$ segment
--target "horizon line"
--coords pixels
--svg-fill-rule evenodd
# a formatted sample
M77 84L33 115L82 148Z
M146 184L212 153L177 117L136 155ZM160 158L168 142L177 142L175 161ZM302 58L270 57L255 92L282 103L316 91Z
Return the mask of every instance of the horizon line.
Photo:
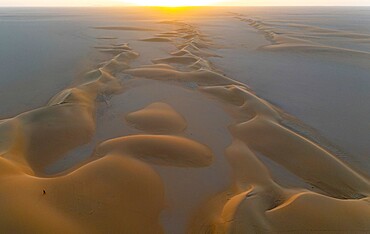
M121 7L148 7L169 8L173 8L200 7L370 7L370 3L369 5L206 5L196 6L198 5L190 6L158 6L154 5L150 6L150 5L146 6L134 5L54 5L27 5L23 6L19 5L7 6L1 6L0 4L0 8L38 8L36 7L44 8L58 8L62 7L71 8L78 8L83 7L92 8L96 7L97 8Z

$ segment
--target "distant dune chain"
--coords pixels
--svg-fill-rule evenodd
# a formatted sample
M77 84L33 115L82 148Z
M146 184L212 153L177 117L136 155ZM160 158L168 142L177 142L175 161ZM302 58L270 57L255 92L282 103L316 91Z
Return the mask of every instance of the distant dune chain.
M315 53L320 52L345 54L350 56L353 55L363 57L370 60L370 50L361 50L343 47L331 44L334 41L350 41L358 44L362 44L368 47L370 40L370 34L363 34L340 30L324 28L316 26L286 22L285 21L281 22L277 20L266 20L258 19L237 13L229 13L236 19L248 23L248 25L263 33L266 39L271 42L271 45L264 46L260 49L272 51L295 51Z
M50 176L45 173L45 168L59 160L76 147L89 143L97 130L96 117L99 102L108 102L111 97L120 95L133 88L126 82L137 79L153 80L165 83L174 83L184 89L197 92L223 108L232 120L228 128L233 143L225 149L224 156L232 172L232 183L222 191L211 196L200 204L189 219L187 229L178 233L307 233L311 232L340 233L365 233L370 230L370 184L369 179L344 163L325 148L284 125L283 121L290 121L282 111L253 93L246 85L224 75L209 61L209 57L219 57L216 50L221 48L195 26L181 21L164 21L159 23L173 26L175 30L158 33L154 30L134 27L96 27L95 30L104 30L153 32L153 37L137 39L142 43L169 43L177 49L166 57L153 59L151 64L133 66L136 59L142 56L127 43L111 44L94 48L112 57L77 80L73 86L55 95L46 106L0 121L1 203L0 230L5 233L51 233L95 233L164 233L164 227L159 218L166 205L166 189L162 178L156 172L156 167L205 169L213 165L215 156L211 149L202 143L184 136L183 132L189 127L188 121L169 104L157 101L139 110L127 114L124 118L126 124L143 133L112 138L98 144L87 160L63 173ZM244 21L264 33L273 44L263 49L273 49L295 46L324 47L289 37L284 37L270 30L267 25L237 14L236 19ZM264 156L287 170L315 189L299 188L287 188L275 181L259 155ZM115 37L100 37L106 42ZM364 39L366 35L352 35ZM336 221L333 216L341 218Z

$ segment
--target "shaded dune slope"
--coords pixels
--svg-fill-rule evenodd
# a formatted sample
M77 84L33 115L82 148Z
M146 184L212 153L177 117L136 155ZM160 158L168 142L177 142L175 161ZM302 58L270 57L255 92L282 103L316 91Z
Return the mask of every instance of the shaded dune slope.
M168 133L166 134L175 133L180 133L185 129L187 124L184 118L173 109L172 107L165 103L153 103L141 110L134 112L130 113L125 117L126 121L133 125L134 127L147 132L160 133Z
M140 41L150 43L170 43L176 50L167 57L153 60L153 64L131 67L131 62L140 56L127 44L105 46L95 48L104 53L109 52L113 57L78 79L73 87L62 91L51 99L46 106L19 115L13 118L0 121L0 183L2 215L0 215L0 229L7 232L50 233L52 229L62 233L160 233L164 231L159 215L165 208L165 186L154 166L193 168L203 169L212 166L214 159L212 150L199 142L180 135L188 125L185 119L170 106L164 103L154 103L142 109L128 114L125 120L146 134L115 137L99 143L86 161L67 172L60 175L45 177L44 168L55 162L69 151L90 141L96 129L97 102L119 94L125 91L125 81L118 75L130 75L134 79L151 79L163 82L172 82L186 89L196 90L220 105L233 120L229 127L233 142L225 151L225 157L232 171L232 184L217 194L210 194L189 219L188 233L201 233L328 232L362 232L370 229L370 213L369 202L370 186L369 179L341 161L330 151L282 124L286 120L283 112L255 94L245 85L221 74L206 58L215 55L219 47L194 26L180 21L168 21L160 23L172 24L176 29ZM260 159L259 154L272 160L307 183L318 188L320 192L314 192L304 188L283 186L274 181L268 169ZM139 31L150 31L146 28L116 27L97 27L96 30Z

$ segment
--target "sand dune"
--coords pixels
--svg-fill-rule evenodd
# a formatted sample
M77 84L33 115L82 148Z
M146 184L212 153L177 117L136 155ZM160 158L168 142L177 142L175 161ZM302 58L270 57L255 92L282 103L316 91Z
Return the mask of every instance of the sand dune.
M353 49L335 46L329 44L330 42L335 41L333 38L340 40L346 39L358 42L361 40L366 43L370 39L370 35L323 28L308 25L288 23L284 22L284 24L271 22L266 22L239 15L234 18L247 23L264 34L266 39L270 41L273 44L262 47L261 49L270 50L283 50L297 51L309 53L337 53L347 55L363 56L365 59L369 59L369 52L367 51ZM326 38L331 40L322 41L322 38ZM289 29L296 29L290 31Z
M2 182L0 190L4 196L2 206L6 215L1 216L1 230L10 233L19 232L30 233L34 232L43 233L48 233L55 229L59 233L81 233L85 232L98 233L107 231L151 233L161 233L162 229L158 222L164 200L163 186L159 177L148 165L130 157L123 157L106 154L104 158L91 162L64 176L46 179L30 176L35 174L42 175L45 166L55 161L71 149L88 142L92 136L95 128L95 97L117 90L116 79L106 71L116 73L116 69L103 65L100 69L86 74L76 87L63 91L52 99L47 106L36 110L24 113L14 118L1 122L1 133L6 135L8 139L2 142L1 149L2 158L1 163L2 172L7 180ZM131 57L131 53L116 57L122 62L129 62ZM21 205L18 200L20 194L24 197Z
M276 109L272 107L267 103L245 90L238 88L229 89L228 97L225 94L225 89L221 89L220 96L216 91L210 92L214 95L217 95L225 100L233 102L243 94L245 97L245 103L240 106L240 102L236 102L242 113L246 109L250 116L247 117L246 122L241 122L230 128L237 137L248 144L251 148L284 165L284 167L303 177L307 181L311 183L332 195L344 198L361 198L365 196L369 193L369 183L367 179L362 177L343 164L327 151L299 135L279 124L281 117ZM304 167L297 167L297 163L306 166ZM317 176L321 178L313 178Z
M180 137L161 135L139 135L137 136L131 136L113 139L105 142L98 146L95 152L94 156L99 157L109 154L119 154L119 155L136 157L144 161L156 164L168 166L189 167L202 167L209 166L212 162L213 157L211 151L205 146L191 140Z
M1 204L5 213L1 216L0 227L4 232L45 233L55 232L60 233L80 233L89 232L93 233L110 232L124 232L161 233L162 230L158 222L160 212L164 205L164 199L163 186L159 177L154 171L142 162L127 157L123 158L112 155L88 164L72 173L62 177L46 179L31 177L23 174L19 175L8 176L6 181L2 180L1 193L3 197Z
M132 69L128 69L125 71L126 73L134 76L166 81L171 80L175 81L188 82L194 82L201 86L214 85L219 85L238 84L238 82L234 81L229 78L215 72L204 69L201 69L197 71L189 72L185 72L177 71L170 69L146 68L136 68Z
M166 37L151 37L153 38L149 38L141 39L141 41L152 42L171 42L171 39L170 39Z
M170 106L164 103L154 103L141 110L136 111L129 114L124 118L136 128L147 132L158 133L181 133L185 129L187 124L184 118L179 114Z
M187 226L177 233L217 233L366 233L370 228L370 214L369 203L370 185L369 178L340 160L333 151L287 124L297 120L257 95L246 85L227 76L210 61L210 57L223 58L216 53L228 46L214 43L210 34L203 34L196 24L179 20L159 21L166 28L163 32L145 27L117 26L93 27L98 30L153 32L147 39L132 39L132 44L143 46L137 48L128 43L96 45L94 49L104 53L108 58L82 75L69 87L59 92L44 106L0 121L0 183L2 215L0 215L0 231L11 233L164 233L183 219ZM231 15L263 33L272 44L263 48L269 50L284 47L304 48L315 53L317 49L351 51L345 48L336 48L290 35L281 35L273 30L274 23L264 23L239 14ZM208 116L199 115L199 108L190 113L182 112L180 107L169 104L168 87L178 87L177 99L180 103L195 94ZM84 159L59 174L47 175L46 168L61 162L64 157L84 146L88 147ZM287 186L278 182L263 157L269 159L294 176L305 186ZM359 39L367 39L365 34L354 34L302 25L292 24L287 26L316 33ZM206 103L211 103L228 116L227 135L212 123L220 117ZM205 131L206 138L215 139L212 134L222 138L228 147L220 149L204 144L205 138L200 137L199 131ZM141 96L129 96L139 87L154 80L156 85L147 89L156 88L161 95L141 92ZM184 211L186 207L171 208L172 204L193 204L191 216ZM187 200L186 193L201 194L189 202L179 203L169 200ZM120 97L128 98L133 102L121 106ZM202 128L208 121L215 130ZM180 177L189 183L185 185L175 179ZM198 184L191 178L206 178ZM151 63L141 63L146 55ZM181 214L169 220L168 214ZM101 131L103 127L109 127L111 132ZM110 100L119 108L113 109ZM163 46L155 53L157 45ZM228 184L219 186L221 180ZM214 190L206 190L213 186Z
M265 232L285 232L320 231L324 230L334 233L340 230L348 230L360 232L368 229L368 223L362 215L368 212L367 202L361 199L369 195L369 181L349 168L329 153L312 142L285 128L279 124L281 118L278 112L267 103L244 90L236 87L226 89L221 87L203 88L202 90L238 107L238 112L243 112L246 108L248 113L247 122L242 122L232 126L231 130L236 138L246 143L251 149L271 158L309 183L319 188L331 197L309 192L290 191L282 188L272 181L267 170L248 148L241 143L234 143L227 151L230 162L234 168L236 188L233 189L235 195L226 203L220 215L222 221L214 220L216 227L215 232L245 233L258 231ZM333 198L349 199L361 209L353 208L353 214L361 216L355 221L350 218L344 218L342 225L339 229L335 223L330 221L318 222L309 218L321 208L321 204L329 204L322 219L336 213L345 212L348 208L349 200L342 200ZM282 220L286 223L290 223L290 217L296 217L293 212L304 213L305 207L311 207L313 214L299 217L299 221L291 221L291 226L279 225ZM275 216L271 214L278 210L282 212L283 216L279 216L279 221L274 220ZM301 195L304 202L300 203L301 211L297 210L295 202L301 201ZM237 122L242 121L247 117L236 115ZM245 95L244 104L241 100ZM312 220L307 222L301 220ZM263 128L266 131L260 132ZM249 165L244 167L240 165Z
M184 56L178 57L180 56L173 56L175 57L171 57L159 59L153 60L154 63L174 63L185 64L194 63L198 61L199 59L197 57L189 56Z
M95 130L95 111L96 107L95 100L98 95L107 95L118 92L122 88L118 80L108 72L114 73L126 68L129 61L138 55L130 51L122 53L106 63L102 64L100 69L89 72L79 81L79 85L73 88L65 90L53 97L49 102L47 106L21 114L12 119L2 122L1 124L7 133L7 139L1 149L3 157L21 164L36 174L42 174L44 167L57 160L71 149L84 144L90 141Z
M204 51L201 51L199 48L193 47L197 49L191 52L190 53L187 49L186 51L187 46L179 51L171 53L171 55L177 56L181 56L185 54L191 55L195 55L201 57L222 57L216 54Z

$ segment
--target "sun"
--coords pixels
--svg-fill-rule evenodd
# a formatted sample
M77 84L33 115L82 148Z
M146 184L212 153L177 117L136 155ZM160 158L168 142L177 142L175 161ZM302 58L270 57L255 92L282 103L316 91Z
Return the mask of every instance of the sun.
M194 6L203 6L212 5L212 4L217 2L219 0L123 0L126 2L141 6L156 6L171 7L175 7Z

